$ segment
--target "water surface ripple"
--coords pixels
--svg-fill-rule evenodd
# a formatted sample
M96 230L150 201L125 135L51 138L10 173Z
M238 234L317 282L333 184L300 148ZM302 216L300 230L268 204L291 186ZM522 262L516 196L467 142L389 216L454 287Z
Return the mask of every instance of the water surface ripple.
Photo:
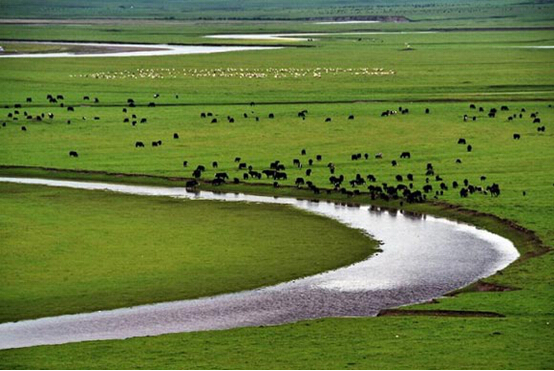
M209 200L236 201L287 205L331 218L352 228L360 229L382 242L382 251L361 262L339 269L265 288L192 300L185 300L90 313L54 317L0 324L0 349L26 347L44 344L58 344L91 340L114 339L185 332L227 329L241 327L280 324L315 318L349 316L374 316L381 309L429 300L488 276L505 267L519 256L513 244L504 238L472 226L430 216L420 217L400 213L379 211L367 206L353 207L333 203L240 194L223 194L208 192L189 193L183 188L141 186L18 178L0 178L0 181L94 190L104 190L146 196L165 196L197 200Z

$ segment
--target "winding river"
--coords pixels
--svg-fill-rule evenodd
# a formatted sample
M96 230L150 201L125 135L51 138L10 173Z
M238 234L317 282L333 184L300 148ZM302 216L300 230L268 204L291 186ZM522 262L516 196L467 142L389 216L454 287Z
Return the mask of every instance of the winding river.
M0 58L49 58L72 57L132 57L163 56L193 54L205 54L240 51L267 50L280 49L280 47L262 46L222 46L216 45L212 46L200 45L181 45L159 44L129 44L107 43L82 43L78 42L36 41L22 41L17 43L44 45L59 45L67 47L80 48L85 48L85 51L78 51L42 53L30 53L8 54L0 53ZM3 44L13 43L3 41Z
M185 188L141 186L22 178L0 178L0 182L8 182L92 190L101 190L147 196L164 196L195 200L217 200L231 202L249 202L287 205L331 218L349 227L359 229L381 241L382 251L361 262L342 268L265 288L192 300L177 301L112 310L54 317L0 324L0 349L27 347L48 344L58 344L91 340L114 339L185 332L226 329L250 326L273 325L317 318L352 316L374 316L382 309L429 300L493 274L513 262L519 255L512 243L504 238L472 226L429 216L413 216L397 212L380 211L368 206L345 206L333 203L241 194L227 194L201 191L196 193L188 192Z

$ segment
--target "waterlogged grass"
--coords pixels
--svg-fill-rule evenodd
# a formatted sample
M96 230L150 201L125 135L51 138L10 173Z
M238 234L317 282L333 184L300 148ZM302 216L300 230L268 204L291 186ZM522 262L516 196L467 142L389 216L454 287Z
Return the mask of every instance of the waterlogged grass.
M376 244L360 232L343 226L337 222L284 206L255 204L180 200L163 197L157 198L133 196L94 191L86 191L0 183L0 263L2 270L0 289L0 322L91 311L173 300L188 299L250 289L290 280L346 265L363 259L375 251Z

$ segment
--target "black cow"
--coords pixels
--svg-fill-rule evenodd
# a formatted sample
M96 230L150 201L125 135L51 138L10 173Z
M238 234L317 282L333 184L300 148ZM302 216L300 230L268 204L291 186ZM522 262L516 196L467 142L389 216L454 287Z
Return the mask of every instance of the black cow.
M218 163L219 162L215 161L213 162L212 163L212 167L214 168L218 168Z
M90 100L90 97L88 96L83 96L83 100Z
M297 166L299 169L301 166L301 164L299 159L293 159L293 166Z
M462 160L458 158L458 160L457 158L455 162L458 164L461 164L462 162Z
M32 102L32 98L31 97L27 97L26 100L27 104L28 103Z
M24 126L22 126L21 129L23 131L27 131L27 128Z
M188 188L196 188L194 187L198 186L198 182L195 180L190 180L185 183L185 187Z
M206 118L206 113L202 112L200 115L201 118Z
M301 155L306 155L306 149L302 149L301 151Z
M313 159L309 159L308 161L308 165L311 166L313 165Z
M217 123L218 122L217 118L213 118L211 121L211 123Z
M148 103L148 107L154 107L157 105L153 102L149 102L151 103Z
M70 157L74 157L76 158L78 157L78 153L75 151L70 151L69 154Z
M519 140L521 136L520 134L514 133L513 135L513 139L515 140Z
M179 137L178 133L174 133L173 135L173 139L179 139Z
M141 118L140 123L146 123L147 122L147 118Z
M268 179L271 175L271 177L275 177L275 175L276 171L274 170L263 170L262 173L267 176Z
M225 172L219 172L221 173L216 173L215 176L216 178L229 179L229 177L227 173Z
M300 186L305 184L305 182L303 178L299 177L295 179L295 185L299 188Z
M396 160L392 160L391 163L391 165L394 166L392 167L397 166L397 161Z
M144 143L140 141L137 141L135 144L135 148L144 147Z
M396 175L396 181L401 182L403 181L403 179L402 175Z
M202 171L201 171L198 169L197 169L193 171L192 176L195 178L200 178L202 175Z
M73 112L74 111L74 107L70 106L68 106L67 109L67 111L72 111Z
M274 118L274 114L273 113L269 113L268 117L270 118L268 119L273 119Z
M236 162L236 163L241 161L241 158L239 157L235 157L234 162Z
M533 121L533 123L541 123L541 119L537 117L537 119L536 117Z
M247 164L245 163L240 163L238 167L238 170L243 170L247 168Z
M207 170L206 169L204 165L198 165L197 167L197 171L198 170L202 172Z
M465 138L459 138L458 142L456 143L460 144L464 144L465 146L466 142Z
M183 167L187 167L188 165L188 161L183 161Z
M411 158L411 156L410 152L402 152L400 156L400 158L404 159L405 158L409 158L407 159Z
M407 178L409 181L413 181L414 180L413 175L414 174L407 174Z
M221 178L217 178L213 180L212 181L212 185L217 186L218 186L225 183L225 180Z
M352 115L349 115L348 120L354 120L354 115L350 114Z
M473 146L469 145L467 147L467 152L471 152L472 151L472 147Z
M307 169L305 173L307 177L308 176L311 176L312 172L312 170L311 169Z
M287 178L287 174L283 172L275 172L274 177L274 179L279 180L283 179L284 180L288 179Z

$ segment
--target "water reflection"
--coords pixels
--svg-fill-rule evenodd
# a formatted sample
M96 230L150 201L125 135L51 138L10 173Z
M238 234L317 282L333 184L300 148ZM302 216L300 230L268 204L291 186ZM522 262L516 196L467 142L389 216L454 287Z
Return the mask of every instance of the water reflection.
M429 300L492 274L508 265L518 257L517 251L510 241L489 232L464 224L414 213L403 213L373 206L342 204L287 198L206 192L188 192L185 188L158 187L17 178L0 178L0 181L95 190L105 190L136 195L165 196L188 199L282 204L331 218L371 236L381 242L382 252L350 266L266 288L193 300L180 301L76 315L53 317L15 323L0 324L0 349L103 339L120 339L129 337L287 323L305 319L340 316L374 316L382 309Z

